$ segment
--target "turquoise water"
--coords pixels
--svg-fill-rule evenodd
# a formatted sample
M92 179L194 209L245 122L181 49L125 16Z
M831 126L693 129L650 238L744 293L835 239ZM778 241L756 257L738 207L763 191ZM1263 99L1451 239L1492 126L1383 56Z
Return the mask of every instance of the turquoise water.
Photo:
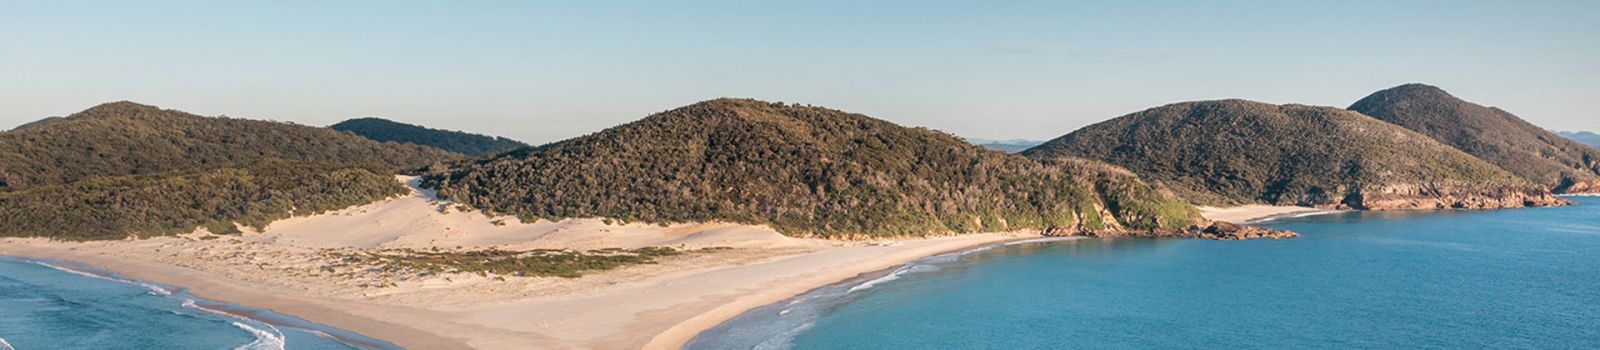
M0 350L67 349L295 349L299 350L395 348L390 344L266 311L206 301L188 296L180 290L141 282L65 262L39 261L0 257Z
M1600 198L1574 198L1580 206L1479 212L1387 213L1347 213L1276 220L1262 225L1301 232L1298 239L1246 241L1095 239L1013 245L922 261L884 275L821 289L790 301L754 310L703 334L690 345L692 349L766 348L771 349L1026 349L1081 348L1112 349L1193 348L1212 349L1493 348L1600 349Z

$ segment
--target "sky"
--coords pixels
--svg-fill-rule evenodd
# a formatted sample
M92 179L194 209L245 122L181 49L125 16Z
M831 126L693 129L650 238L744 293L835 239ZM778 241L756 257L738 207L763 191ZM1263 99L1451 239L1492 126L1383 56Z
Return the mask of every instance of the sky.
M547 1L62 1L0 0L0 130L48 116L68 115L104 102L127 100L195 113L326 125L352 117L376 116L434 127L504 136L537 144L578 136L704 99L740 97L824 106L970 137L1050 139L1095 122L1167 103L1225 98L1344 107L1374 91L1414 81L1435 85L1469 101L1501 107L1547 129L1600 131L1600 1Z

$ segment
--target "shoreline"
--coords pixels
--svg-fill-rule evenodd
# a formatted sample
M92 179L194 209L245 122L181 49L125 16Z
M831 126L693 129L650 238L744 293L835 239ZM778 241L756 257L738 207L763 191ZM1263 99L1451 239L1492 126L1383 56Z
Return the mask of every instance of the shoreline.
M1203 217L1211 220L1228 222L1238 224L1253 224L1282 218L1331 214L1345 212L1350 210L1325 209L1312 207L1288 206L1278 206L1254 204L1230 207L1215 207L1203 206L1199 208Z
M1270 222L1281 219L1294 218L1325 215L1345 213L1355 211L1353 210L1341 210L1330 209L1326 210L1316 210L1286 213L1271 215L1263 217L1250 219L1243 223L1252 225Z
M1016 237L998 241L976 243L964 246L952 248L908 259L823 284L817 285L786 295L775 294L767 295L760 299L742 300L738 303L731 303L683 321L652 338L642 349L681 349L704 332L721 325L747 312L770 305L776 304L823 289L865 279L870 276L881 276L920 260L944 255L961 253L1016 242L1035 241L1052 237Z
M240 320L281 328L289 328L309 332L354 347L385 350L401 348L396 345L385 341L326 325L310 322L294 316L275 312L271 310L204 298L191 293L188 288L130 277L118 272L76 261L48 258L35 258L16 255L0 255L0 259L4 259L40 265L66 273L141 287L158 296L182 300L185 307L191 307L204 312L221 315ZM286 335L280 332L279 337Z
M387 300L338 298L322 296L161 261L153 257L99 251L138 245L142 241L108 242L93 244L0 239L0 254L21 259L61 261L181 290L195 298L288 316L309 323L413 349L614 348L678 349L702 332L755 308L928 257L1036 237L1014 232L991 233L867 243L820 242L834 245L806 251L755 251L746 253L768 256L755 260L703 266L691 264L684 271L588 287L577 295L542 296L493 300L451 307L419 305L395 305ZM585 310L586 315L561 317Z
M275 288L261 286L179 266L100 255L84 254L68 249L61 250L38 247L16 249L0 243L0 255L18 259L40 261L62 261L96 270L111 272L136 281L152 283L163 287L180 289L188 295L209 301L268 311L300 319L310 323L408 348L451 349L467 349L455 341L406 326L338 311L335 307L290 293L271 293ZM257 318L258 322L271 323Z

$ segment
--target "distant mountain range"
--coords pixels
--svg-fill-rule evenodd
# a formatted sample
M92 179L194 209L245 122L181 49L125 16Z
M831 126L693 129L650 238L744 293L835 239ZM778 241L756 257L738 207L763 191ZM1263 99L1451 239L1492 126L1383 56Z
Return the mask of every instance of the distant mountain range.
M471 156L481 156L528 146L521 142L501 137L494 137L455 131L435 129L378 118L357 118L344 121L330 126L334 130L346 131L370 139L382 142L395 142L421 145Z
M1492 208L1559 203L1542 189L1493 165L1422 135L1360 114L1338 108L1297 105L1275 105L1243 100L1223 100L1180 103L1157 107L1089 126L1022 153L1033 158L1080 157L1104 161L1126 168L1146 178L1169 186L1193 202L1220 205L1257 203L1364 209Z
M437 188L441 197L495 212L515 214L524 218L602 217L655 223L721 221L769 225L789 235L841 238L903 236L1030 229L1062 234L1095 232L1158 231L1175 234L1201 221L1194 208L1114 167L1083 161L1045 165L1024 158L981 150L952 135L920 128L908 128L867 116L828 109L742 99L716 99L678 108L586 136L454 165L447 171L426 175L425 185Z
M1559 131L1558 134L1569 139L1594 147L1600 148L1600 134L1586 131L1578 131L1574 132L1570 131Z
M1544 185L1556 193L1582 193L1600 191L1600 150L1567 139L1525 121L1507 111L1463 101L1436 87L1420 84L1408 84L1377 92L1353 104L1350 109L1426 135L1478 157L1531 181Z
M1044 141L1022 139L996 140L977 138L965 138L968 143L989 149L1009 153L1017 153L1032 147L1040 145Z

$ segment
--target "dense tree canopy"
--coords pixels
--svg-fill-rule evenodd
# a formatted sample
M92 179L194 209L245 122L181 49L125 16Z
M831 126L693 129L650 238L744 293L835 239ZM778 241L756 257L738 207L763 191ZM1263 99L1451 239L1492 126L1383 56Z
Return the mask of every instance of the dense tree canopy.
M1126 168L1152 181L1159 181L1195 202L1213 204L1260 203L1294 205L1336 205L1353 196L1376 193L1380 188L1421 187L1430 189L1455 186L1475 191L1529 190L1533 185L1481 160L1437 142L1428 137L1360 114L1338 108L1297 105L1276 105L1240 100L1225 100L1170 104L1091 125L1022 153L1040 159L1079 157L1100 160Z
M460 156L427 147L378 142L330 129L276 122L220 117L206 117L129 102L114 102L101 105L70 116L25 128L0 133L0 191L26 188L30 186L68 183L93 177L164 173L178 171L246 166L264 160L289 160L348 164L389 171L418 168Z
M0 192L0 236L48 237L73 240L118 239L133 235L145 237L190 232L201 226L209 227L213 233L230 233L236 223L261 228L272 221L295 215L307 215L362 204L405 193L406 189L396 181L393 175L365 168L303 162L269 160L239 168L222 168L172 173L97 177L64 184L36 186L16 191Z
M445 198L484 209L531 218L599 217L659 223L717 220L770 225L783 232L798 236L917 235L1022 229L1069 230L1183 228L1195 223L1195 209L1113 167L1086 161L1046 164L973 146L951 135L920 128L907 128L865 116L822 108L734 99L718 99L679 108L579 138L436 169L424 179Z
M494 137L455 131L434 129L377 118L358 118L344 121L330 126L331 129L345 131L377 141L406 143L426 146L471 156L482 156L528 146L521 142L501 137Z
M116 239L133 235L146 236L187 232L204 225L219 233L233 231L234 223L257 226L295 214L308 214L370 202L407 191L392 174L458 158L459 155L420 146L377 142L334 130L276 122L206 117L127 102L117 102L98 106L77 114L0 133L0 236L35 236L68 239Z
M1436 87L1420 84L1408 84L1374 93L1353 104L1350 109L1423 134L1492 163L1528 180L1545 185L1556 192L1600 192L1600 150L1568 139L1527 122L1505 110L1478 105L1459 99Z

